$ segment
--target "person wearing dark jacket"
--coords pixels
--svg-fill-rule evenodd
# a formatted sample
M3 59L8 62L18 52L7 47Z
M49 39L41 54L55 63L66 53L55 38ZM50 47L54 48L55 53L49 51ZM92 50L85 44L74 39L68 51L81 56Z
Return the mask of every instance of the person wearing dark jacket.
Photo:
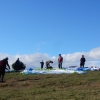
M7 65L10 70L10 67L8 63L8 57L7 57L1 61L4 63L0 66L0 74L1 82L5 82L3 81L5 73L5 69L8 69L6 67Z
M43 59L41 63L40 61L41 67L42 70L44 65Z
M19 58L18 58L15 63L16 69L16 71L18 71L20 66L20 62Z
M80 60L80 67L84 67L86 59L85 60L84 56L83 54Z

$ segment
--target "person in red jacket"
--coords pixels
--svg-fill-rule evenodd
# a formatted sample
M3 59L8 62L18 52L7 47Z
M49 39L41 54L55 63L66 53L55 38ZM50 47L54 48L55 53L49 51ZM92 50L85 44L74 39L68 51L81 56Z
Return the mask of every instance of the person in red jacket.
M59 54L58 61L58 68L61 69L62 69L63 57L62 58L61 54Z
M4 63L0 66L0 74L1 82L5 82L3 81L5 74L5 69L8 69L6 67L7 65L10 70L10 67L8 63L8 57L7 57L1 61Z

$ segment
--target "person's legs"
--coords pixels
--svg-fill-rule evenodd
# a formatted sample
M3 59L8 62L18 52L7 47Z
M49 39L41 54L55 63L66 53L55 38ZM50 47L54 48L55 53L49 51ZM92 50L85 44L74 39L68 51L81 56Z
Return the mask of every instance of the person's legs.
M83 66L84 68L84 64L83 62Z
M0 74L0 80L1 78L1 72Z
M3 80L5 75L5 69L4 69L1 74L1 81L4 82Z
M82 63L80 63L80 69L82 67Z
M41 65L41 69L43 69L43 65Z
M58 67L60 70L60 62L58 62Z
M60 67L62 70L62 63L60 63Z
M80 67L83 68L84 67L84 63L80 63Z
M3 81L5 73L4 71L1 75L1 81L4 82L4 79Z

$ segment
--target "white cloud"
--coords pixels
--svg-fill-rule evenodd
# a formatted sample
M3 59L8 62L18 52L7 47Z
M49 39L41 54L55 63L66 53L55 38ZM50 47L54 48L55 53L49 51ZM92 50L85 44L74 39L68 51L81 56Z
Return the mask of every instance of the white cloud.
M81 55L84 55L86 59L85 67L86 65L86 67L95 66L100 66L100 46L99 48L95 48L88 52L76 52L72 54L62 54L64 60L63 63L63 67L73 66L72 65L78 66L80 65L80 61ZM11 66L13 62L14 63L18 57L25 65L26 63L26 67L28 68L32 67L33 68L40 68L40 61L42 61L43 59L44 62L48 60L52 60L54 63L50 65L56 68L58 67L57 61L58 57L55 56L51 57L47 54L36 53L34 54L26 55L28 54L24 55L22 55L16 54L18 55L13 55L13 56L8 54L4 54L0 53L0 59L2 59L6 57L9 57L9 63Z
M42 46L48 44L45 42L40 42L42 43L37 43L36 46L36 51L42 50L41 49Z

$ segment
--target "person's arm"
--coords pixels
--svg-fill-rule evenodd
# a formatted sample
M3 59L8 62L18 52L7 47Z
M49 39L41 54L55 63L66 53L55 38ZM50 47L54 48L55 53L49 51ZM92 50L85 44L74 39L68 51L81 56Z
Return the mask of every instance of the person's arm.
M58 61L59 63L59 59L58 57Z
M86 61L85 57L84 59L84 63Z
M8 63L8 60L6 64L9 68L10 70L10 67Z

